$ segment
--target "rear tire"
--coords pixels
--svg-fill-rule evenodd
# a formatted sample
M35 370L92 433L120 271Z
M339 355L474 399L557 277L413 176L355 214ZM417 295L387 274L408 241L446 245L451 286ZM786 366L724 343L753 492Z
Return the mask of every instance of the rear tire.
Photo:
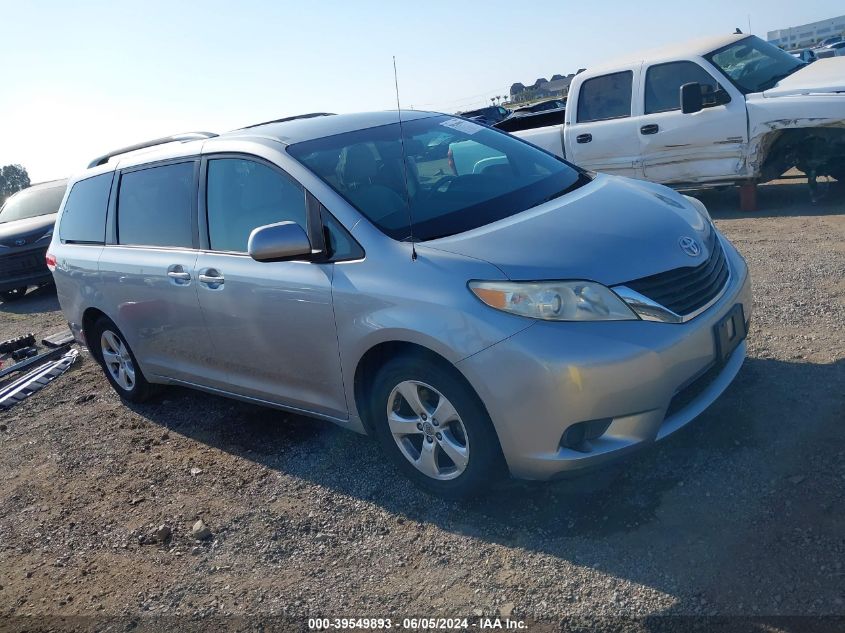
M28 287L26 286L21 286L13 289L0 292L0 298L5 302L10 302L18 300L24 297L27 291Z
M155 387L146 380L128 344L122 334L114 323L106 317L100 317L95 323L92 329L92 335L89 341L92 353L101 365L108 381L121 398L134 403L141 403L150 399L155 393Z
M420 488L427 492L446 499L462 499L480 494L505 472L504 463L499 442L491 421L481 401L457 370L419 355L403 355L387 362L377 373L373 382L370 403L370 416L376 436L397 467Z

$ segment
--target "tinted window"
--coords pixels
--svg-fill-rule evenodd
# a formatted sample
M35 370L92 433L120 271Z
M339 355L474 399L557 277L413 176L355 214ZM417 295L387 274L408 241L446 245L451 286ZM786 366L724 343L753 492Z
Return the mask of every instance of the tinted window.
M8 222L16 220L57 213L67 185L63 180L59 185L48 187L29 188L19 192L7 200L5 204L0 207L0 223Z
M214 159L208 165L207 203L209 236L211 249L225 251L246 252L249 235L254 228L283 221L294 221L306 229L306 211L304 190L294 180L274 169L256 162L240 159Z
M118 240L119 244L155 246L193 247L192 205L194 186L194 162L188 162L145 169L121 174L117 214L118 224Z
M62 213L59 233L62 240L68 242L91 243L104 243L106 217L113 172L104 174L76 182L71 189Z
M683 84L695 82L705 85L711 85L715 91L719 86L716 81L702 68L698 64L688 61L681 61L652 66L647 70L645 85L645 114L680 109L680 88Z
M578 122L584 122L626 117L631 116L632 88L633 72L625 71L592 78L587 80L582 84L578 101Z
M344 197L377 227L392 238L426 240L466 231L515 214L562 195L588 181L588 177L560 159L509 135L466 120L443 116L435 116L404 122L404 154L408 162L404 163L399 124L390 124L293 144L288 151Z

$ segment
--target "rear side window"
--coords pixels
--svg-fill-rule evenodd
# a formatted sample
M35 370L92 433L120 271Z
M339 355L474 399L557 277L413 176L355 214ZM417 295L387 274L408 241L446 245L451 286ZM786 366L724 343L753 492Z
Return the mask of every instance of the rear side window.
M719 86L712 76L696 63L689 61L679 61L651 66L646 73L645 88L645 113L647 114L680 109L680 89L682 85L693 82L712 86L715 91Z
M188 162L149 168L121 174L117 210L118 244L193 248L193 229L192 216L194 184L194 162Z
M284 221L294 221L306 230L306 215L305 194L303 188L290 177L265 165L250 160L236 159L215 159L208 162L207 205L210 248L220 251L246 252L249 235L254 228Z
M108 203L113 174L109 172L104 174L76 182L71 189L65 204L60 223L59 234L61 241L75 243L104 244L105 228Z
M632 92L632 83L633 75L632 71L624 71L588 79L583 84L580 91L578 101L578 123L628 117L631 115Z

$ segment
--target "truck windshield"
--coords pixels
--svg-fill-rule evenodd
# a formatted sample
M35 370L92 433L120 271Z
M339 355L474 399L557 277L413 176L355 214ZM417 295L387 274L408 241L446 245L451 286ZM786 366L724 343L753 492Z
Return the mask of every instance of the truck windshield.
M807 64L777 47L753 35L712 52L705 57L725 74L737 88L746 94L770 89L783 79Z
M7 200L0 210L0 223L8 222L37 216L57 213L63 197L66 186L62 181L60 185L21 191Z
M381 126L293 144L287 150L355 207L384 233L396 240L428 240L463 232L518 213L564 194L589 181L589 176L568 163L511 136L464 119L439 115L404 122L404 151L407 167L403 166L403 147L398 123Z

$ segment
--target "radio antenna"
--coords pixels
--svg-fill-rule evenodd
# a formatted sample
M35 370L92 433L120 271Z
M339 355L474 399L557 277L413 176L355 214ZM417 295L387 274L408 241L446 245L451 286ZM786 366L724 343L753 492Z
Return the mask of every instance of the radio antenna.
M400 136L400 141L402 157L405 196L408 213L410 240L412 248L411 258L415 262L417 258L413 232L413 222L410 191L409 189L406 151L404 139L404 133L400 102L398 84L398 76L395 56L393 57L394 80Z

